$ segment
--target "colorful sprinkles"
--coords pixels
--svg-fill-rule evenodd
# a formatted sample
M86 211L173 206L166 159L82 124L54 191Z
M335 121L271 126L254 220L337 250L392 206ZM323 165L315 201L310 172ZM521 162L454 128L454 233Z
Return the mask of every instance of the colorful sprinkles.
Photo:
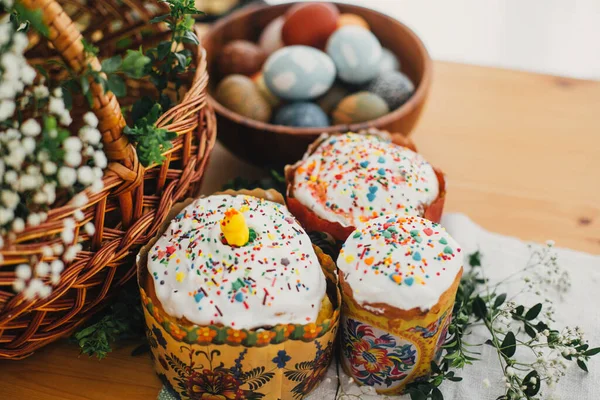
M419 217L395 214L374 219L363 225L352 234L343 246L338 259L338 267L344 274L344 279L351 286L355 300L361 302L390 304L398 308L407 310L416 307L427 309L437 303L441 294L449 288L454 281L462 266L462 256L460 247L440 225Z
M426 205L430 204L437 198L439 190L437 177L431 165L420 155L407 148L397 145L378 135L347 134L332 136L324 140L317 149L297 166L294 181L294 196L302 203L322 218L340 223L345 226L357 226L362 222L387 214L400 213L416 216L422 216Z
M325 278L308 236L284 207L276 203L248 196L230 196L222 195L198 199L176 216L167 230L149 252L148 268L154 279L157 296L167 313L178 318L184 317L194 323L201 325L221 324L239 329L249 329L286 323L306 323L315 321L326 289ZM243 247L231 246L224 239L220 224L224 216L232 207L241 211L254 237Z

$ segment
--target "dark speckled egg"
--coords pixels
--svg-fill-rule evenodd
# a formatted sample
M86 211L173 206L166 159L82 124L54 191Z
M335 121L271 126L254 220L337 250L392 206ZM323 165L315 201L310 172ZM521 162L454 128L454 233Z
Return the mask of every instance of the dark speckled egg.
M323 49L329 37L337 28L337 24L339 16L339 12L335 5L323 3L310 3L306 4L298 4L290 8L285 17L286 21L283 25L281 33L283 41L286 45L305 45Z
M259 121L266 122L270 119L272 110L268 102L264 99L253 81L249 78L243 75L229 75L219 83L215 93L215 99L225 107L243 116Z
M258 46L250 41L240 40L234 40L223 47L218 59L219 72L224 76L232 74L239 74L249 76L253 75L261 69L266 57L266 53Z
M401 72L397 71L385 71L367 85L365 89L370 92L376 94L385 100L390 110L395 110L405 103L413 94L415 89L413 84L407 76Z
M348 124L369 121L380 117L388 113L389 109L385 101L379 96L375 94L363 91L346 97L338 104L332 115L334 124Z
M327 116L320 107L313 103L307 102L299 102L297 103L291 103L280 108L273 119L273 123L277 125L282 125L296 127L326 127L330 125Z

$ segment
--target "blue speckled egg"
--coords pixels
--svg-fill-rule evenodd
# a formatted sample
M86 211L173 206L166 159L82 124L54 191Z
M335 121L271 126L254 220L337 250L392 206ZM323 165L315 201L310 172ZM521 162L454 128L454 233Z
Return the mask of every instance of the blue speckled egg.
M320 107L313 103L307 102L300 102L296 103L291 103L280 108L273 119L273 123L277 125L281 125L297 127L325 127L329 126L329 121L327 116L323 110Z
M328 42L326 49L328 55L332 58L338 73L339 78L344 81L353 84L363 84L373 79L379 74L380 70L379 64L382 54L382 48L378 40L373 33L368 30L358 26L344 26L333 33Z
M269 57L264 65L263 74L266 86L276 95L287 100L307 100L315 98L326 92L334 82L336 74L335 66L331 59L324 52L311 47L298 45L285 47L278 50Z
M380 72L393 71L400 70L401 65L400 62L393 52L388 49L384 48L382 50L382 56L379 64L380 66Z

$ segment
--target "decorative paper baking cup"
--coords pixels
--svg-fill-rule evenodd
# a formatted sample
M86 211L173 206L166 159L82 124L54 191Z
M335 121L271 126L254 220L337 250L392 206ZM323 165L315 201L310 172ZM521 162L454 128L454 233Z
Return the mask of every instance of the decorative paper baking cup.
M287 207L305 229L309 232L317 231L321 232L325 232L331 235L337 240L343 243L356 228L352 226L346 227L339 223L326 220L320 217L309 208L296 199L293 192L294 178L296 170L302 163L306 157L312 154L323 141L327 140L330 136L339 134L322 134L317 140L310 145L302 160L293 165L289 165L285 167L285 175L287 190L286 199ZM431 221L439 223L441 219L445 202L446 190L445 178L443 172L437 168L433 167L435 173L438 180L439 192L438 196L432 203L425 207L423 217ZM370 134L377 134L389 138L393 143L410 149L417 152L416 147L410 138L397 134L392 134L382 131L370 132Z
M453 284L441 297L439 302L426 313L417 308L409 310L400 310L385 304L377 304L361 306L353 299L351 290L340 275L342 284L343 306L341 329L342 364L344 371L360 385L373 386L378 393L388 395L401 394L408 383L427 376L431 373L430 365L432 360L439 361L450 322L457 289L462 273L462 268Z
M314 389L322 380L333 357L334 344L340 319L341 303L341 294L338 288L336 267L332 259L315 246L315 250L327 280L327 291L334 308L332 317L320 323L279 325L267 330L240 330L222 326L198 326L190 324L183 324L177 319L166 314L161 307L157 307L158 301L153 293L148 293L145 287L147 276L147 252L161 236L173 218L194 199L188 199L175 205L154 239L143 248L138 257L138 276L148 337L155 370L166 386L183 399L203 400L212 399L232 400L237 399L300 399ZM276 191L255 190L251 191L223 192L234 195L246 194L282 203L284 198Z

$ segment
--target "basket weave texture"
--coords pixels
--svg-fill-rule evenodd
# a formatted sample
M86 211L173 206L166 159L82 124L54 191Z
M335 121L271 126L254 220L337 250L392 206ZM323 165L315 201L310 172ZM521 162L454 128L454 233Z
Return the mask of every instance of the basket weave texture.
M59 242L64 219L72 217L75 208L69 204L62 205L49 211L47 220L39 226L31 227L20 233L1 250L4 260L0 266L0 358L19 359L31 355L34 350L71 333L104 305L116 290L135 275L135 258L140 247L153 237L174 203L196 194L216 137L216 121L214 113L206 101L207 72L205 51L199 47L193 49L195 71L190 73L185 93L180 101L157 121L156 125L178 134L161 165L144 168L138 160L135 149L122 132L126 122L121 112L121 106L130 105L141 95L154 90L148 81L127 81L128 97L118 99L110 92L105 93L100 85L90 81L93 98L92 111L97 115L105 153L110 162L104 176L104 189L98 193L87 193L88 203L80 208L86 217L77 223L74 243L80 243L84 248L62 273L61 280L48 298L28 300L12 291L12 284L15 278L14 267L33 259L52 261L54 257L43 257L42 248ZM164 38L168 32L149 23L150 19L167 11L163 3L138 0L90 0L84 1L58 0L21 0L26 7L41 10L44 23L49 27L49 38L31 37L32 48L26 54L32 65L60 57L76 74L89 67L99 71L101 62L84 51L83 38L100 49L99 57L111 56L131 48L147 47ZM88 110L86 101L77 101L72 112L74 119ZM83 225L91 221L95 224L95 232L91 237L84 232Z

